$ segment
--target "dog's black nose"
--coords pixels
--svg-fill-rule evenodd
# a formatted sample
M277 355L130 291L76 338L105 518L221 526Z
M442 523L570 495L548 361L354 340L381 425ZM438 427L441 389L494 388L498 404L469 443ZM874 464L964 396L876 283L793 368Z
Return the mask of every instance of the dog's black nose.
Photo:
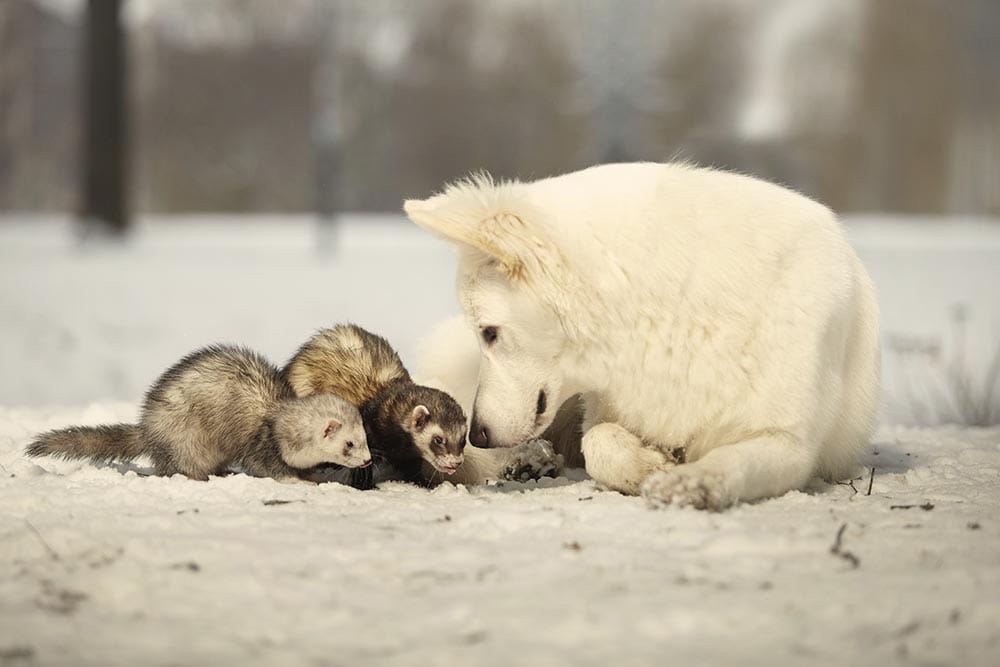
M536 403L536 416L542 415L546 411L547 407L547 396L544 389L539 391Z
M490 446L489 441L489 432L487 428L476 420L473 419L470 430L469 439L472 445L481 448L487 448Z

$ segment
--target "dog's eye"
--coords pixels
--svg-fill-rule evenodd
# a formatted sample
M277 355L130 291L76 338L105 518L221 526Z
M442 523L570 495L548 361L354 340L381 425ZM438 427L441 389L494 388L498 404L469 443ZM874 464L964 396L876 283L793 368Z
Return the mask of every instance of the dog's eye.
M494 326L487 326L482 329L482 337L485 343L489 345L495 342L498 336L498 328Z
M438 435L437 435L432 438L432 443L435 445L440 446L444 445L445 441L442 436Z

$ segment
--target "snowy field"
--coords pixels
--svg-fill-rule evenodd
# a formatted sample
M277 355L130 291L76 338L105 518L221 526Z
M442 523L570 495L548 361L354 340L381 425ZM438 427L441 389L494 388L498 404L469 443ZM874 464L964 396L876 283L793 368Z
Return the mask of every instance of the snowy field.
M592 481L548 480L468 488L446 485L430 491L395 483L367 493L332 484L307 488L236 475L204 483L47 460L28 462L20 452L32 431L73 422L132 419L134 407L112 404L84 409L0 409L0 462L6 478L0 489L3 570L0 576L0 665L596 665L977 665L996 667L1000 652L1000 431L883 429L855 486L832 485L712 515L689 510L651 511L639 499L599 490Z
M316 252L316 229L305 218L280 218L242 224L181 220L147 222L127 246L77 245L65 220L0 221L0 621L0 665L610 665L671 664L1000 665L1000 429L882 427L854 484L822 486L714 515L685 510L649 511L640 500L601 490L576 470L559 479L468 488L446 485L430 491L396 484L365 493L332 484L306 488L235 475L204 482L143 476L145 469L24 458L22 449L35 432L60 426L134 419L141 392L163 368L197 346L225 340L250 344L280 363L316 328L349 319L387 335L412 363L420 336L431 323L454 311L453 260L447 247L390 220L350 220L332 240L334 252ZM885 333L929 339L946 337L949 307L963 303L970 313L971 348L988 352L1000 328L1000 230L973 223L914 226L904 221L859 220L850 230L880 290Z

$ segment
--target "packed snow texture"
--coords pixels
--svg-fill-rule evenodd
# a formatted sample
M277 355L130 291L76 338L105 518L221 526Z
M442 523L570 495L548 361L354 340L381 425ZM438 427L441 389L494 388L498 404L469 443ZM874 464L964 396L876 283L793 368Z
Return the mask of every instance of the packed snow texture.
M824 485L717 514L686 510L648 510L641 499L602 490L576 470L567 477L466 488L445 484L432 491L394 482L365 493L335 484L306 487L235 475L198 482L182 478L143 477L143 467L107 467L22 456L32 432L61 425L135 419L131 404L102 404L83 409L0 409L2 571L0 575L0 662L7 664L84 665L455 665L824 664L837 665L944 664L996 666L1000 650L1000 431L884 429L863 460L866 468L851 485Z
M883 426L852 484L825 485L717 514L671 509L651 511L638 499L603 490L576 469L557 479L426 490L398 483L365 493L334 484L309 487L235 475L200 482L144 476L146 465L102 467L22 455L33 433L60 426L135 420L142 392L160 371L197 346L226 341L250 344L280 363L316 328L350 319L389 337L412 364L418 339L433 322L454 311L454 259L445 245L393 220L349 220L327 237L303 217L231 223L199 219L145 222L127 245L77 244L67 221L19 220L0 226L0 665L358 665L407 665L860 664L1000 665L1000 431L943 427L929 431ZM936 337L946 333L949 306L966 302L982 346L996 340L1000 233L984 225L914 225L870 219L850 230L880 290L884 332ZM335 250L317 251L317 237Z

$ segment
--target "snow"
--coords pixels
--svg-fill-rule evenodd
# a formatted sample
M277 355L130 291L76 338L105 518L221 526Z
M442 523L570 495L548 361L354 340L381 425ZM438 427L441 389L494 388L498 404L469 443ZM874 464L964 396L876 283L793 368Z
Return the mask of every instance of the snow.
M400 224L399 216L354 216L332 234L333 253L316 250L327 238L310 217L257 217L195 216L143 220L129 244L121 248L98 243L79 249L69 221L54 219L14 219L0 224L0 302L3 306L0 340L0 405L74 405L98 399L136 401L156 376L188 352L212 342L237 342L254 348L282 364L315 329L350 320L388 337L398 348L405 363L413 363L417 339L436 322L459 310L454 294L455 266L451 248L411 225Z
M934 419L910 400L933 404L939 387L947 385L952 359L965 357L961 370L975 387L983 387L990 364L1000 357L1000 225L996 220L920 218L869 215L848 217L848 234L875 283L879 297L883 358L884 419L891 422ZM900 356L898 347L937 350L938 354ZM965 340L961 340L954 319L961 313L965 320ZM977 398L984 394L978 389Z
M882 426L854 486L816 484L807 491L715 514L684 510L649 511L641 500L602 490L577 469L555 480L427 490L395 483L367 493L332 484L309 487L233 475L205 482L143 476L146 465L109 467L22 456L33 433L67 425L134 420L142 391L159 372L194 347L225 340L249 344L280 363L316 328L349 319L387 335L412 364L420 334L455 309L453 255L445 245L392 218L347 218L332 238L334 252L317 252L318 229L308 217L228 219L198 217L144 220L129 245L76 244L66 220L19 218L0 223L0 665L271 664L497 665L718 664L999 664L1000 656L1000 430ZM884 332L940 336L953 303L968 303L979 339L996 340L1000 232L996 226L882 219L853 220L850 232L880 289Z
M204 481L137 476L137 470L23 457L22 450L33 431L65 424L133 419L135 406L107 403L82 409L0 408L0 535L0 656L28 655L22 664L70 665L199 664L431 665L528 663L549 665L664 664L935 664L996 665L1000 646L1000 430L884 430L880 434L855 485L827 485L714 515L688 510L650 511L641 500L600 489L578 471L560 479L465 488L447 484L432 491L395 483L367 493L334 484L307 487L236 475ZM830 551L843 525L839 555ZM868 496L870 467L876 468Z

